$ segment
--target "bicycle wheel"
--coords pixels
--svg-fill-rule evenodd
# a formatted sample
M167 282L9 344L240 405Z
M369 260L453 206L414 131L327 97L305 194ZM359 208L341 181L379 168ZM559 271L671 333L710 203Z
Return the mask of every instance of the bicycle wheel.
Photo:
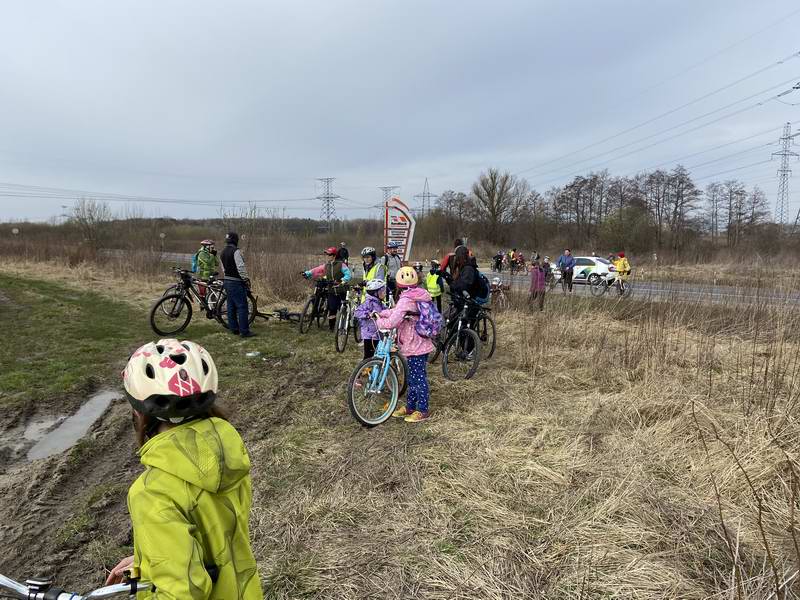
M442 350L444 346L446 333L446 328L443 326L436 338L431 338L434 345L434 350L429 356L428 363L432 363L436 361Z
M399 389L398 396L402 396L406 393L408 385L408 363L406 357L399 353L393 353L390 359L390 363L394 371L398 381Z
M161 298L152 307L150 313L150 321L151 327L155 333L164 336L168 336L176 334L184 330L188 325L192 317L192 305L183 294L172 294Z
M227 310L227 295L225 291L221 290L215 304L215 315L217 320L224 328L229 329L229 326ZM248 314L248 324L251 325L254 321L256 316L257 310L256 300L248 290L247 294Z
M621 297L626 299L630 297L632 295L633 289L630 283L629 282L625 282L620 295Z
M327 298L319 298L317 303L316 314L316 321L317 327L321 329L328 319L328 311Z
M357 421L364 427L374 427L388 420L396 408L399 396L399 385L394 371L391 367L386 371L385 382L381 388L380 383L385 367L383 360L374 358L364 360L355 368L350 377L348 385L348 406L353 417Z
M306 333L308 332L315 317L314 311L315 303L315 299L313 295L307 301L300 316L299 325L299 329L300 333Z
M349 334L349 323L350 319L349 315L349 311L346 307L342 307L337 315L336 324L335 345L337 352L342 353L345 351Z
M442 369L444 377L452 381L456 381L471 378L477 370L480 362L481 346L480 339L475 331L465 328L458 331L450 337L443 351Z
M488 359L492 357L496 348L496 325L491 315L485 314L477 321L477 332L482 344L482 353L485 358Z
M605 294L608 288L608 282L603 279L599 279L589 284L591 294L596 297L599 297Z
M352 321L353 336L356 343L360 344L363 340L361 336L360 327L359 323L357 319L353 318Z

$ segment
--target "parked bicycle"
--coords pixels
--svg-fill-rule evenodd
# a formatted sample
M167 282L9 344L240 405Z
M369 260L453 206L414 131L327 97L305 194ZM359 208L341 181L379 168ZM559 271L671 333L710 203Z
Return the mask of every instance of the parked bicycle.
M193 317L193 304L196 302L207 318L216 320L228 329L226 294L219 279L212 278L207 282L194 277L191 271L176 268L172 269L178 277L178 282L169 288L165 293L152 307L150 313L150 325L154 332L163 336L173 336L185 330ZM257 312L257 300L248 289L248 320L251 325L254 320ZM206 293L201 293L202 287Z
M589 282L591 294L596 297L602 297L610 288L614 288L620 298L628 298L633 294L632 282L629 280L625 281L615 272L610 272Z
M301 314L299 325L299 329L301 333L307 333L310 329L311 325L315 320L319 329L327 321L328 315L328 305L327 301L329 293L333 293L333 283L324 279L316 280L314 291L306 302Z
M379 330L380 339L377 343L374 356L363 360L356 366L350 377L348 384L348 406L352 415L362 426L373 427L385 422L395 410L399 399L405 392L407 387L408 371L407 359L396 349L396 330Z
M54 586L52 581L47 579L29 579L22 583L13 580L0 574L0 598L9 598L21 600L86 600L104 598L134 598L138 592L149 592L153 587L151 583L143 580L130 579L123 583L96 589L84 595L70 593Z
M468 314L471 308L480 307L469 296L465 291L460 297L450 291L451 301L450 308L446 311L445 322L437 337L432 339L435 347L429 358L429 362L435 362L439 355L443 355L442 364L442 369L444 377L453 381L471 378L477 370L481 359L481 341L478 333L469 326Z
M355 339L356 343L360 343L360 332L357 321L355 317L355 311L360 301L362 291L362 287L358 286L350 286L348 290L337 315L335 330L335 345L337 352L344 353L351 330Z

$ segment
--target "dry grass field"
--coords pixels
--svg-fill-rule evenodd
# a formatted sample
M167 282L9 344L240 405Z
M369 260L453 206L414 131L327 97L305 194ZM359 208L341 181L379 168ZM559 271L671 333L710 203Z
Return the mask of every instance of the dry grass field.
M433 599L570 598L796 598L800 545L797 520L799 476L800 312L786 308L551 297L543 314L529 312L520 298L513 309L498 315L498 351L469 382L445 382L438 364L431 366L433 419L419 426L393 421L372 430L361 429L349 416L344 397L347 375L358 358L357 347L337 356L327 332L302 335L285 324L257 324L258 339L234 342L211 322L194 321L184 335L207 346L218 361L224 398L252 456L255 494L251 526L254 545L267 598L429 598ZM70 586L96 582L131 542L124 501L126 487L138 472L125 404L113 405L81 445L61 456L28 464L12 453L0 466L0 542L7 551L0 561L0 572L18 578L48 569ZM61 311L52 295L74 295L87 310L100 300L111 302L127 327L123 337L108 336L106 358L97 364L89 387L118 386L117 375L136 339L149 340L145 311L167 280L149 283L91 266L6 262L0 266L0 314L9 346L24 354L33 336L47 336L36 319L17 327L23 298L38 310ZM53 409L58 398L78 402L87 387L76 384L68 389L31 394L24 389L6 390L0 401L13 409L0 420L0 432ZM252 348L263 353L257 362L243 356ZM71 358L52 350L69 367ZM45 526L58 535L39 536Z

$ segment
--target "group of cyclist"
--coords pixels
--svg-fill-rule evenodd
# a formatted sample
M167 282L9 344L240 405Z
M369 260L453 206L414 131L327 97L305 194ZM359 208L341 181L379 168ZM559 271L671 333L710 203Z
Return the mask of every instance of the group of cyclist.
M195 342L164 339L143 345L131 355L122 375L124 394L131 407L135 434L144 471L129 489L128 504L133 530L133 555L121 560L108 576L107 584L119 583L126 574L153 582L157 598L251 600L263 598L256 562L250 545L249 518L252 495L250 460L242 438L215 403L219 387L218 373L212 356ZM428 311L441 309L441 297L447 282L455 302L463 292L474 297L481 293L482 278L473 255L459 238L443 261L431 260L427 273L421 263L403 267L395 244L390 242L380 260L372 247L363 248L364 292L356 313L361 325L365 357L374 352L378 329L398 329L397 344L409 363L409 389L406 403L392 414L414 424L429 419L429 389L426 366L428 354L434 349L431 339L422 334L418 325ZM234 231L226 236L226 247L218 257L212 240L204 240L196 256L196 275L209 277L221 268L229 301L231 330L247 337L247 317L240 314L239 292L244 293L250 280ZM303 273L308 277L325 277L345 285L353 277L344 244L326 249L327 261ZM615 267L622 277L631 271L623 251L613 256ZM574 267L574 259L567 249L556 264L565 272ZM533 260L538 288L549 260ZM397 305L389 308L384 301L396 291ZM339 307L336 299L329 306L335 314Z

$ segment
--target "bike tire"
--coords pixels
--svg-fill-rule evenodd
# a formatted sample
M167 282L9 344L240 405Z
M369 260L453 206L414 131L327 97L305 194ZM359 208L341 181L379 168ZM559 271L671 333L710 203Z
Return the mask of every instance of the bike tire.
M480 339L476 332L471 329L464 328L454 333L448 340L443 350L442 369L444 377L451 381L458 381L472 378L478 369L481 356L481 344ZM467 369L463 375L456 371L455 364L466 363Z
M600 280L589 285L591 294L595 297L599 297L603 296L606 292L608 288L608 284L606 280Z
M348 312L345 308L341 308L337 316L335 331L335 347L337 352L342 353L345 351L347 344L349 333L349 317Z
M433 352L429 356L428 363L434 363L440 355L445 343L444 339L446 328L443 326L437 337L430 340L434 343L434 348Z
M226 329L230 329L227 314L227 294L224 289L220 290L214 308L215 319ZM252 325L257 315L257 302L255 297L248 291L246 296L248 307L248 325Z
M360 327L357 319L353 319L352 325L354 341L358 344L362 343L363 339L361 336Z
M166 336L174 335L185 330L192 318L192 305L183 294L170 294L172 295L163 296L155 302L150 311L150 324L153 331L159 335ZM174 323L174 326L166 327L161 324L156 322L156 315L161 313ZM163 309L166 304L167 310Z
M380 402L384 403L377 415L367 415L360 402L359 393L366 400L367 393L362 381L360 388L358 384L360 377L364 375L365 369L371 369L376 368L380 370L384 369L383 360L372 357L360 362L353 371L348 382L348 407L354 419L363 426L370 428L381 424L388 420L396 408L399 397L399 386L395 372L390 368L387 373L384 386L371 402L378 406Z
M328 311L327 298L319 298L319 304L317 304L316 315L316 324L319 329L321 329L328 319ZM324 302L324 309L319 306Z
M407 358L398 352L391 355L390 363L395 372L398 380L399 390L399 396L403 396L406 392L408 387L408 377L409 371Z
M494 354L496 347L496 325L492 316L485 313L477 322L478 331L477 332L482 344L482 350L481 354L487 359L490 359Z
M315 298L312 296L306 302L300 316L299 325L299 330L301 334L309 333L308 332L315 317L314 312L314 302Z

